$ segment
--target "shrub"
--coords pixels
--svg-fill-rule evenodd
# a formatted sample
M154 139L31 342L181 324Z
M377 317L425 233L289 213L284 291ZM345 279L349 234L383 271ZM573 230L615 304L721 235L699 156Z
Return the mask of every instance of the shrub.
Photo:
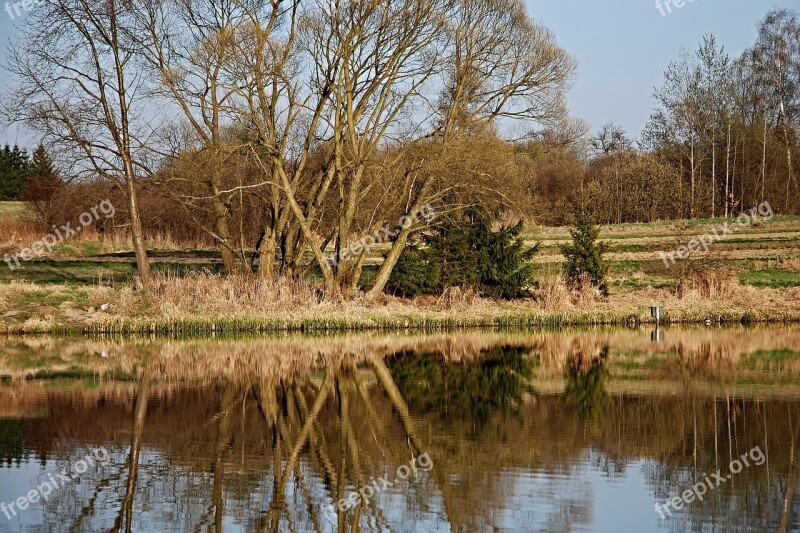
M574 214L574 226L570 233L572 237L572 243L561 246L561 251L566 259L564 266L564 273L567 280L574 286L581 285L587 274L592 285L597 288L604 295L608 294L606 282L607 266L602 257L607 248L605 244L598 241L600 229L595 223L593 216L585 204L581 204L576 207Z
M528 296L534 268L529 262L539 247L526 248L520 235L524 228L522 221L513 226L503 225L496 231L492 229L500 217L500 213L490 213L477 207L466 210L462 221L448 221L438 226L433 233L423 236L425 247L410 245L400 258L387 285L387 290L395 294L408 297L423 294L441 294L449 287L461 286L472 289L484 296L510 299Z

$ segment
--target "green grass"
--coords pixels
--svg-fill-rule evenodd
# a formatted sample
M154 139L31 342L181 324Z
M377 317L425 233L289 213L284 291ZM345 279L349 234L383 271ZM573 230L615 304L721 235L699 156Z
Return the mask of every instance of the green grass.
M789 272L777 270L762 270L760 271L751 271L740 274L740 283L743 285L748 285L759 288L763 288L770 287L774 288L787 287L793 287L800 286L800 273L796 272Z
M110 285L129 282L132 278L136 271L135 261L115 262L87 259L66 262L57 260L21 262L21 267L12 271L0 264L0 282L19 280L40 284L64 284L68 286L101 285ZM204 271L215 273L222 273L224 265L217 263L193 263L189 264L167 263L153 261L151 265L154 272L167 273L183 276L191 272Z
M794 361L800 359L800 353L788 350L777 350L773 351L767 350L760 350L744 355L742 358L743 367L752 370L759 367L759 362L762 366L772 366L787 362Z
M197 249L193 250L149 250L148 255L150 259L167 258L196 259L221 259L221 254L219 250L209 249ZM103 253L95 254L99 258L135 258L134 251L127 251L125 252Z
M54 253L58 255L78 255L88 257L96 256L97 257L101 257L101 253L104 247L103 243L98 241L71 241L57 244L53 247Z
M0 215L10 215L21 214L29 210L28 206L24 202L12 201L0 201Z
M781 361L800 359L800 352L796 352L788 350L778 350L774 351L766 350L759 350L745 355L744 359L748 360Z
M135 263L115 263L89 260L75 261L38 261L22 262L20 267L12 271L0 264L0 282L6 282L14 280L21 280L39 284L50 284L81 285L117 282L125 282L130 279L135 271Z

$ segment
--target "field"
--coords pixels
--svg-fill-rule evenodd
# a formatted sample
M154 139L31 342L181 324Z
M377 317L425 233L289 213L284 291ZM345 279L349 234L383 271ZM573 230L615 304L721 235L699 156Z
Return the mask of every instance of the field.
M56 246L51 254L41 256L12 269L0 262L0 331L35 331L77 327L99 331L238 329L244 330L386 328L495 325L528 325L638 321L648 319L648 305L664 304L671 319L678 321L765 320L795 319L800 313L800 217L777 217L740 227L732 220L715 219L604 226L600 236L606 242L611 296L607 299L571 294L557 282L562 257L558 246L570 240L568 227L528 227L525 242L541 244L535 260L540 287L535 300L497 303L457 290L443 298L421 298L411 301L387 297L379 302L319 302L312 283L280 283L267 288L242 280L217 278L223 267L217 250L185 248L163 239L151 243L151 259L160 281L158 290L146 295L130 287L135 268L131 247L125 239L101 238L88 232ZM26 218L30 215L21 203L0 202L0 255L14 254L43 236ZM736 230L690 257L667 267L658 252L671 252L726 222ZM383 250L374 248L364 278L371 276Z

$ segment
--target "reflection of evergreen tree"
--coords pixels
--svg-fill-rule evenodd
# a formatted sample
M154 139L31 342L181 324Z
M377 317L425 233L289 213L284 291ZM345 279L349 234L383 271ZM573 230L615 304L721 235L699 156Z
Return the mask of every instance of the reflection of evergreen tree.
M477 428L485 427L493 413L498 413L505 417L519 415L519 407L524 394L534 392L526 382L532 376L533 362L524 349L507 347L485 351L477 358L459 363L447 363L440 354L426 353L422 354L406 353L394 357L387 362L393 378L412 412L423 413L438 413L441 418L448 421L455 420L467 421Z
M591 419L601 412L608 402L609 398L606 388L609 377L609 372L607 367L608 347L604 347L599 355L591 356L581 353L577 354L569 359L564 392L564 398L566 402L581 419Z
M23 426L21 421L11 420L0 420L0 464L4 463L9 466L13 463L20 464L25 457L25 445L23 433Z

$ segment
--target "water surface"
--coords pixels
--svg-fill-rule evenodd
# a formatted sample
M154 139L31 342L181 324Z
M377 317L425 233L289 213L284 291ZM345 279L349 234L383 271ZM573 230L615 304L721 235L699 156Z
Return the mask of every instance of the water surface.
M429 335L377 335L198 340L14 338L0 340L0 502L0 531L556 531L800 531L798 444L800 437L800 328L665 330L663 343L648 330L573 330L557 332L475 332ZM698 499L659 514L655 507L683 494L715 472L722 479Z

